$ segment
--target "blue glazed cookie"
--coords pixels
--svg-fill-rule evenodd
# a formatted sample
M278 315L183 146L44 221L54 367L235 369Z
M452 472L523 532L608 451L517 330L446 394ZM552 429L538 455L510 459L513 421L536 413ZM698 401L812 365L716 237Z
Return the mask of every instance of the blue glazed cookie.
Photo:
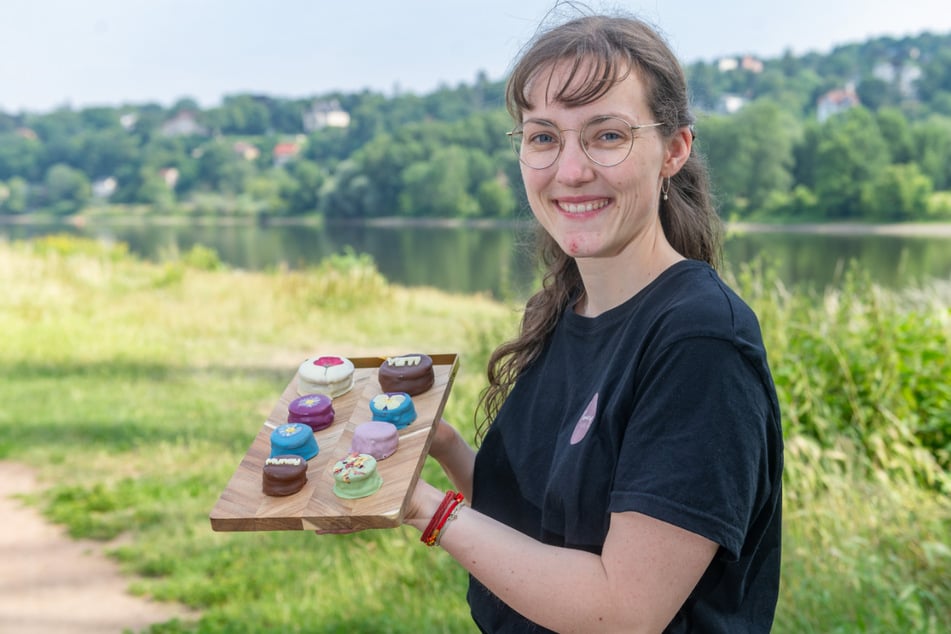
M389 392L379 394L370 401L370 408L373 420L392 423L398 429L404 428L416 420L417 415L413 401L409 394L404 392Z
M319 448L311 427L302 423L291 423L278 426L271 434L271 450L270 457L275 457L279 455L296 455L309 460L318 454Z

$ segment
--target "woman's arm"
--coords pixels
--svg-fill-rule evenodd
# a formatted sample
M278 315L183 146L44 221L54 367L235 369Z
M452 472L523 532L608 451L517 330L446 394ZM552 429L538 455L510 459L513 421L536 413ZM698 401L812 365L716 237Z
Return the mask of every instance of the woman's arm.
M471 499L475 456L475 451L463 438L459 432L444 420L439 421L429 453L440 464L454 486L458 490L468 499Z
M697 583L717 551L717 544L698 535L642 514L631 512L612 514L610 527L601 556L584 551L545 545L466 506L444 531L439 544L492 592L512 608L536 623L559 632L660 632L672 619ZM442 500L442 492L420 480L407 522L422 531Z

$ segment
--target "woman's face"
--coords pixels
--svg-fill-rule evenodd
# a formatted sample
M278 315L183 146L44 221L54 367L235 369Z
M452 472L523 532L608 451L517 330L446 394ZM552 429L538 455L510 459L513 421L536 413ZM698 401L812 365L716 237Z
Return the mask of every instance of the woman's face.
M576 258L610 258L637 248L638 243L663 235L658 213L663 178L677 171L672 167L667 142L656 128L644 128L634 132L633 148L625 160L612 167L604 167L592 161L582 150L578 132L588 121L605 116L617 117L632 125L655 123L648 107L643 83L635 72L631 72L600 99L585 105L570 107L549 100L547 96L549 84L553 92L563 85L568 68L565 64L557 64L550 83L547 71L540 72L529 86L528 95L533 108L522 113L522 126L541 123L559 130L565 144L558 159L551 167L534 169L522 164L521 171L530 205L536 218L567 254Z

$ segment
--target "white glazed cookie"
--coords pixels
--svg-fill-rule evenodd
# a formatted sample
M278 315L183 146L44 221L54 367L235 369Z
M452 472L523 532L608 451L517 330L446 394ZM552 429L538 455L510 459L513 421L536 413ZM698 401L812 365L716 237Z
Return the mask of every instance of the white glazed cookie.
M354 365L350 360L344 357L334 356L321 356L308 359L299 366L298 393L302 395L313 393L319 393L335 398L348 392L353 387Z

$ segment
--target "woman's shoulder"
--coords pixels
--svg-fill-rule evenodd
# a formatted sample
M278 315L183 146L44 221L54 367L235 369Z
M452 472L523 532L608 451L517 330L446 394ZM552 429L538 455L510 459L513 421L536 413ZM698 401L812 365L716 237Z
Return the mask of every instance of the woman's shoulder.
M694 260L685 260L672 267L661 277L645 303L655 312L658 321L687 336L748 337L752 331L759 340L759 323L752 309L707 263Z

